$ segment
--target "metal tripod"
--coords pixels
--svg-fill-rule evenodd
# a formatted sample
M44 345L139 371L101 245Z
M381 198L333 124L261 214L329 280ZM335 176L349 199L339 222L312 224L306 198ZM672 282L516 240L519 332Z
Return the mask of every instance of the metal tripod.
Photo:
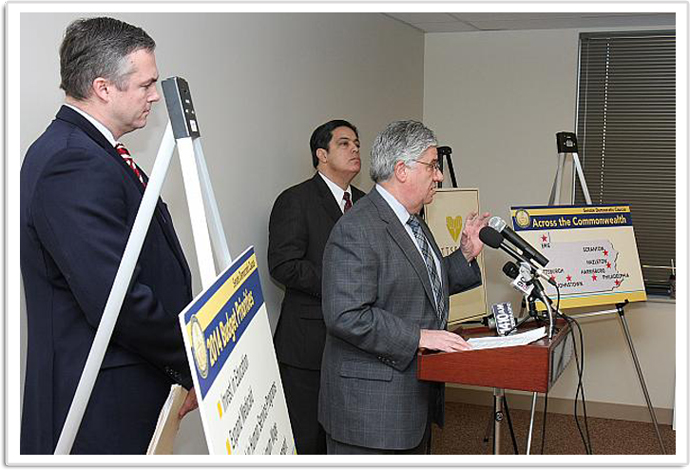
M578 156L578 147L575 133L565 132L556 133L556 137L558 152L558 165L555 179L552 188L548 205L551 206L560 204L560 196L563 171L566 155L571 154L587 205L592 205L592 203ZM615 310L608 310L604 311L571 315L570 318L585 318L616 313L618 314L636 370L638 377L658 439L663 454L666 453L659 429L657 420L634 346L628 325L624 315L624 307L628 302L626 299L625 303L617 304Z

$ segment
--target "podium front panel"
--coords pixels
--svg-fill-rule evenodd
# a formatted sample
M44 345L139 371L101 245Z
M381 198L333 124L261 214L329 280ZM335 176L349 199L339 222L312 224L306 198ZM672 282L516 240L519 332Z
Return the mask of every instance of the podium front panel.
M418 353L417 374L419 380L442 382L535 392L546 393L557 380L572 358L573 352L573 344L569 326L564 322L558 322L559 330L550 340L544 338L528 345L522 346L465 351L449 353L437 352L422 352ZM494 331L487 328L473 328L460 331L463 337L467 338L492 335Z

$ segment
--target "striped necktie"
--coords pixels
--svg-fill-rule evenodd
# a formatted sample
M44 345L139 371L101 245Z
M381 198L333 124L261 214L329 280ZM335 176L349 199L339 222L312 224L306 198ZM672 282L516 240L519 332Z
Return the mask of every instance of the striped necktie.
M343 199L345 202L343 211L344 213L348 211L352 208L352 204L350 196L350 195L346 190L343 195Z
M147 187L142 174L133 160L130 153L122 143L117 143L115 147L118 153L123 159L127 165L132 170L139 180L144 187Z
M407 223L411 228L421 252L426 266L432 288L433 296L434 296L437 315L442 324L445 324L447 307L446 304L446 298L443 293L442 283L433 256L430 244L425 235L417 218L413 215L409 219Z

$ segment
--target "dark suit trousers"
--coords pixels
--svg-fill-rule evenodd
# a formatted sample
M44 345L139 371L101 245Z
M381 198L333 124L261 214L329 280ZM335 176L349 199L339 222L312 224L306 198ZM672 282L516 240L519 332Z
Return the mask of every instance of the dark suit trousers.
M320 382L320 371L299 368L280 363L279 366L291 424L297 452L298 455L315 454L326 454L326 435L318 420L318 401Z

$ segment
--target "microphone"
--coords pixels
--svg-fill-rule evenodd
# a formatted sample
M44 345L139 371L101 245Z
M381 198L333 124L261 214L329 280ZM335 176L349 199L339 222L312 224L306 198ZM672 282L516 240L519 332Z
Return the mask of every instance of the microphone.
M504 220L497 216L494 216L489 219L488 226L499 232L499 233L522 252L523 256L529 259L533 259L544 268L550 261L545 257L520 236L511 228L506 223Z
M557 283L544 273L542 269L529 262L524 256L518 253L505 243L503 235L490 226L486 226L481 229L479 233L480 240L489 247L496 249L500 248L520 262L522 269L529 269L535 273L544 280L558 289ZM529 292L519 286L513 285L514 288L529 296ZM515 280L517 275L511 276L506 270L507 264L504 268L504 273ZM512 263L516 270L518 266ZM531 276L527 280L531 280Z
M503 266L503 271L508 277L512 279L511 286L516 290L522 293L526 297L532 293L534 286L531 281L532 279L531 274L525 269L518 268L516 264L510 261Z
M519 261L524 262L528 262L528 260L510 247L510 246L504 243L504 236L496 230L489 226L485 226L480 230L479 235L480 240L489 247L496 249L500 248L512 256Z
M491 308L497 333L500 336L505 336L514 330L516 325L516 321L512 310L511 303L506 302L504 303L494 304Z

